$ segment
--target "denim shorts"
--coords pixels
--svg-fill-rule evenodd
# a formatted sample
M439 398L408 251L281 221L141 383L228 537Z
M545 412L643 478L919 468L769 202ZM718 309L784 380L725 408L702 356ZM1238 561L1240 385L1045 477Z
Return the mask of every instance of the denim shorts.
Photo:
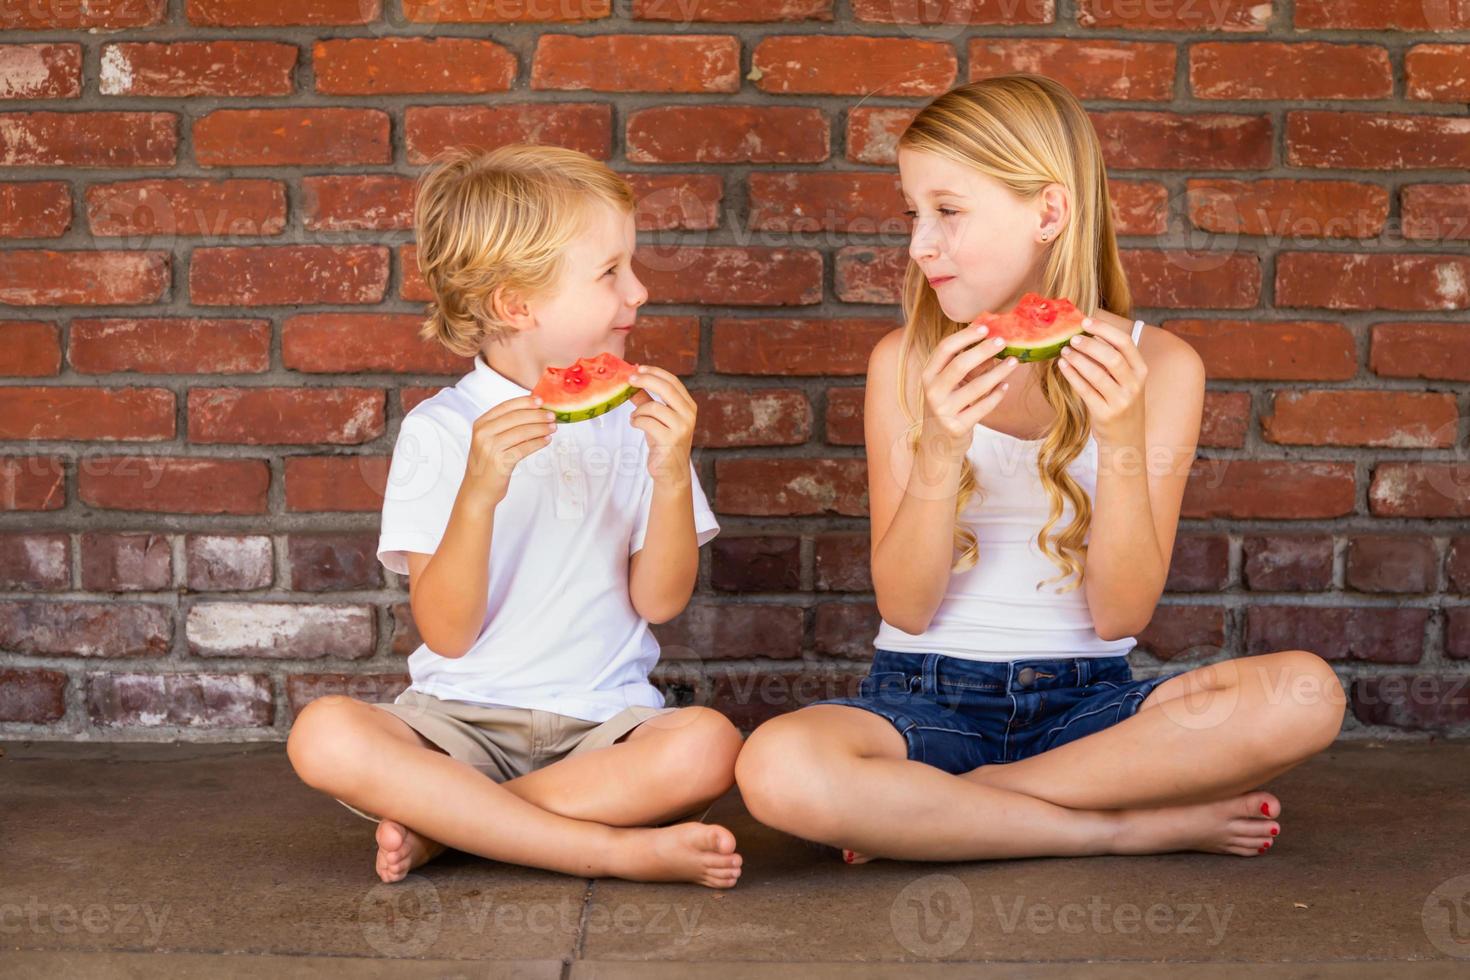
M813 703L846 705L871 711L890 721L906 739L908 757L958 775L986 764L1018 761L1107 728L1135 714L1148 695L1165 680L1186 672L1182 670L1148 679L1134 679L1126 656L1021 659L1008 662L981 662L939 654L906 653L878 649L856 697L833 698Z

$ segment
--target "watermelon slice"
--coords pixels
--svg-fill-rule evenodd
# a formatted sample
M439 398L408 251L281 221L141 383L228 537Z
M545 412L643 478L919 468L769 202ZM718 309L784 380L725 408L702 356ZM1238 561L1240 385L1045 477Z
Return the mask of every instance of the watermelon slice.
M592 358L580 358L568 367L548 367L530 393L543 399L543 408L553 411L558 422L567 423L587 420L609 412L630 398L638 388L628 382L636 368L610 352L604 352Z
M1033 292L1022 295L1011 313L983 313L973 322L988 325L990 335L1004 338L1008 345L994 356L1001 359L1013 356L1022 362L1041 361L1056 357L1074 335L1083 332L1083 315L1070 300L1063 298L1045 298Z

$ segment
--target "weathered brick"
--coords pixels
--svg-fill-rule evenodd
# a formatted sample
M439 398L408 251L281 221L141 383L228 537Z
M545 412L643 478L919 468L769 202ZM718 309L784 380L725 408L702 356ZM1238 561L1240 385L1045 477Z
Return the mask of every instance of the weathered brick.
M48 322L11 320L0 322L0 374L9 377L41 377L57 375L60 371L61 355L57 325Z
M192 254L189 272L189 293L191 302L202 305L255 305L364 304L381 302L385 295L389 273L389 249L380 245L302 245L278 246L198 248Z
M482 0L402 0L402 11L406 21L436 24L441 23L500 23L571 22L602 19L611 15L611 0L559 0L555 3L540 4L525 2L499 3Z
M226 534L189 534L185 542L186 583L189 589L196 591L238 591L268 588L273 580L273 545L270 537L262 535Z
M65 716L65 693L68 677L64 672L48 669L22 669L0 668L0 722L31 724L43 724L59 720Z
M1458 536L1451 539L1446 564L1446 571L1449 587L1453 590L1462 594L1470 593L1470 536Z
M1445 102L1470 102L1470 44L1420 44L1412 47L1405 53L1406 96L1411 99Z
M198 602L189 609L186 620L186 632L190 652L196 656L213 657L241 656L286 659L312 659L326 657L353 659L371 656L375 642L373 607L353 605L326 605L258 602Z
M1349 538L1345 582L1348 588L1365 592L1422 593L1436 591L1438 584L1438 557L1433 541L1427 538L1392 535L1360 535Z
M377 511L381 510L390 457L362 455L358 456L299 456L286 458L284 467L286 503L288 511Z
M1203 406L1198 446L1208 448L1240 448L1244 446L1251 413L1249 392L1239 391L1224 392L1206 390Z
M752 173L748 179L750 207L748 225L751 229L795 234L828 231L908 237L909 223L902 213L904 208L897 177L889 174L857 173Z
M148 42L124 42L103 46L98 81L102 95L182 98L215 96L226 97L282 96L294 93L293 76L299 49L293 44L270 41L209 40L166 43Z
M1191 91L1201 99L1258 100L1319 100L1386 99L1393 95L1393 71L1387 50L1379 45L1312 42L1260 42L1195 43L1189 49L1189 75Z
M1305 649L1329 660L1354 660L1384 663L1418 663L1422 657L1425 630L1429 617L1428 609L1371 607L1329 607L1290 605L1256 605L1247 609L1246 655L1292 649Z
M1382 462L1374 467L1368 494L1369 509L1375 516L1392 517L1445 518L1470 516L1470 464L1449 462Z
M0 28L22 30L74 30L115 29L152 26L162 23L166 16L167 0L92 0L86 3L13 3L0 5Z
M137 441L168 439L175 435L175 399L172 392L161 388L97 388L74 386L0 386L0 439L20 440L26 439Z
M264 459L216 459L149 456L93 456L79 462L78 498L85 504L104 509L197 514L253 514L264 513L271 472Z
M42 99L75 98L81 95L82 51L80 44L70 43L0 44L0 99Z
M86 532L80 538L80 584L84 590L97 592L156 591L171 588L173 581L171 542L165 534Z
M1312 252L1284 252L1277 254L1275 294L1278 307L1315 307L1332 309L1455 310L1470 307L1470 258L1462 255Z
M1415 321L1375 323L1371 329L1369 367L1377 374L1389 377L1425 378L1458 381L1470 381L1470 332L1463 323L1430 323Z
M0 511L28 511L61 509L65 502L65 476L61 459L53 456L0 456Z
M513 142L537 142L573 148L605 161L611 154L611 106L607 104L538 103L534 104L461 105L408 107L404 112L403 139L409 164L424 164L448 147L468 145L495 146Z
M86 699L88 715L93 723L104 728L127 727L180 727L192 729L267 728L275 720L271 679L265 674L183 673L92 673L87 676Z
M377 533L338 532L334 533L292 533L288 539L288 561L290 589L315 592L378 588L382 581L379 562L376 557Z
M326 231L407 229L412 227L413 179L393 174L329 174L303 177L301 181L303 222L308 229Z
M871 602L822 602L817 605L814 614L814 650L817 654L845 659L871 660L874 647L873 640L878 630L881 619L876 604Z
M1293 26L1298 29L1361 30L1379 29L1413 31L1433 30L1440 31L1470 28L1470 10L1455 2L1427 2L1423 0L1295 0Z
M729 390L697 390L692 392L698 411L693 441L696 446L725 448L739 446L801 445L811 437L813 412L805 393L796 389L733 389Z
M178 118L174 113L113 111L62 112L0 112L0 133L6 134L6 141L0 144L0 167L70 167L115 169L172 166L177 162Z
M148 374L239 374L264 372L270 367L271 323L264 319L187 318L121 318L74 319L69 330L67 357L72 368L84 374L101 374L132 372Z
M1295 519L1339 517L1353 512L1356 494L1353 463L1349 462L1319 461L1231 459L1199 459L1194 462L1182 504L1181 515L1186 518Z
M69 536L64 533L0 532L0 590L55 590L68 588L71 582Z
M1356 347L1352 332L1341 323L1318 321L1276 321L1221 319L1167 319L1160 325L1190 343L1203 360L1208 378L1219 380L1344 380L1354 377L1357 370Z
M286 679L286 690L289 709L293 719L306 705L320 697L331 695L347 696L368 703L390 703L409 686L410 677L405 673L346 674L341 673L290 674Z
M795 536L720 536L712 542L710 584L715 589L727 592L792 592L800 589L801 571L801 540Z
M472 368L472 359L453 354L438 343L422 339L418 334L424 318L419 314L369 313L322 313L291 316L282 325L282 358L284 366L292 370L313 373L378 373L463 374Z
M1322 591L1331 588L1333 576L1334 548L1332 537L1327 535L1296 535L1252 536L1242 538L1243 577L1246 587L1255 591Z
M1263 437L1271 443L1309 445L1382 446L1397 448L1445 448L1455 446L1459 414L1453 393L1329 389L1275 392L1273 410L1261 418Z
M813 163L825 161L829 154L830 131L826 117L815 108L767 106L678 105L636 110L628 115L625 142L627 159L639 163Z
M0 253L0 303L22 306L117 305L147 304L162 300L168 288L170 273L170 255L162 251L118 251L95 249L84 251L16 250Z
M188 393L189 441L203 443L280 444L307 445L320 443L355 444L370 441L383 433L385 425L385 392L380 389L337 387L333 388L194 388Z
M171 613L165 606L111 602L38 601L0 601L0 649L31 656L70 656L104 658L133 658L162 657L169 651L173 633Z
M312 46L316 91L337 95L357 95L451 93L477 94L509 91L517 74L516 57L510 50L490 40L458 37L420 38L388 37L380 38L341 38L318 41Z
M626 34L579 36L545 32L537 40L530 80L531 89L625 92L732 93L740 90L740 40L734 36Z
M0 238L47 238L60 237L70 227L72 202L70 188L62 181L24 181L20 182L0 182Z
M1168 592L1222 592L1229 584L1229 536L1217 533L1198 534L1178 533L1175 540L1165 587Z
M646 363L661 367L677 375L692 375L697 368L700 329L698 317L652 316L646 315L640 317L627 339L625 354L630 363Z
M779 22L808 20L829 21L833 19L833 0L633 0L633 15L636 20L688 22Z
M1417 169L1457 169L1470 168L1470 127L1463 118L1444 115L1418 115L1399 113L1347 112L1335 110L1296 110L1287 112L1285 137L1286 163L1295 167L1384 170Z
M1369 238L1382 234L1389 211L1388 190L1378 185L1353 181L1266 179L1252 181L1210 178L1187 181L1187 203L1190 221L1195 227L1219 233L1253 235L1295 240L1306 237L1347 238Z
M414 652L424 642L414 620L410 603L394 603L391 609L393 628L390 647L393 654L406 657Z
M1470 719L1470 681L1462 674L1435 675L1431 674L1390 674L1355 678L1351 684L1351 705L1354 716L1367 725L1384 725L1406 730L1438 732L1462 726Z
M1168 229L1169 192L1167 188L1158 181L1110 179L1108 184L1112 205L1115 235L1163 235Z
M1264 169L1272 165L1274 130L1270 116L1220 113L1184 113L1136 110L1108 110L1089 112L1101 145L1105 161L1110 168L1180 170L1206 169L1215 170Z
M1129 0L1077 0L1077 20L1081 26L1091 28L1108 28L1129 30L1254 32L1266 31L1272 16L1272 3L1261 3L1256 0L1214 0L1210 3L1200 3L1195 0L1157 0L1151 3L1133 2Z
M834 387L827 389L827 401L825 438L830 445L864 445L864 413L865 387Z
M866 373L868 357L879 339L900 325L888 318L849 318L719 318L714 321L712 348L715 370L719 373L798 376L861 375Z
M844 36L807 34L765 37L757 44L752 55L756 86L764 92L783 94L881 95L894 97L935 96L949 88L955 79L958 63L952 46L946 43L912 38Z
M1053 23L1055 17L1055 0L1015 0L1011 2L992 2L968 0L934 3L923 0L852 0L853 12L859 21L906 24L951 28L961 25L997 24L1012 25Z
M662 648L665 660L771 659L792 659L800 656L803 630L803 611L799 606L768 603L744 603L736 605L720 605L696 601L691 603L680 615L666 623L654 625L652 629Z
M1058 81L1080 99L1105 99L1139 101L1168 101L1173 97L1176 51L1174 43L1107 40L1088 38L972 38L969 42L969 77L971 81L1014 72L1041 73Z
M715 507L720 513L761 516L788 516L830 514L849 516L866 516L868 507L865 459L857 458L727 458L715 461L716 483Z
M1157 606L1151 621L1136 636L1137 646L1157 659L1167 661L1184 658L1197 657L1214 660L1223 654L1226 641L1226 626L1225 611L1221 606L1171 604Z
M195 158L200 166L334 166L358 164L386 164L392 161L389 114L376 108L314 107L304 108L217 109L195 120L192 134Z
M261 179L180 179L175 178L95 184L86 189L87 220L93 236L127 236L150 243L154 236L203 236L209 238L276 235L286 226L286 202L284 186L280 181Z
M1457 660L1470 660L1470 607L1459 606L1445 609L1445 631L1444 650L1447 657Z
M706 230L718 227L724 185L719 174L624 174L636 195L635 222L639 230L664 230L677 229Z
M1120 256L1137 306L1153 308L1194 308L1247 309L1259 305L1262 276L1260 261L1256 255L1223 252L1150 249L1120 249Z
M847 157L853 161L874 164L891 165L896 163L898 139L914 117L916 110L907 108L863 107L849 109L847 115Z
M839 300L849 303L893 304L900 301L902 278L910 260L906 249L868 246L845 246L837 250L835 274L835 289Z
M817 535L814 541L814 570L815 588L819 591L872 591L870 546L871 538L867 532L831 532Z
M754 306L782 306L811 305L821 302L823 258L816 249L751 246L681 246L666 256L653 255L643 249L635 256L634 269L649 291L651 302Z
M1416 240L1459 240L1470 239L1470 183L1452 184L1413 184L1402 187L1400 193L1401 215L1401 229L1405 238Z

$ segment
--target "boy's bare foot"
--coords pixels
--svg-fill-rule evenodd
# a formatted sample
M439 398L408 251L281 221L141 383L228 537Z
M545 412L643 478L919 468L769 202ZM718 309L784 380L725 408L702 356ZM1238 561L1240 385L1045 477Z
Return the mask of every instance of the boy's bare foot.
M1280 800L1269 792L1251 792L1223 800L1200 804L1117 811L1120 823L1112 854L1141 854L1189 851L1255 856L1268 850L1279 831ZM848 864L865 864L873 857L844 848L843 857Z
M400 823L384 818L379 823L375 834L378 847L376 859L376 870L383 882L390 883L403 879L410 871L432 859L445 850L445 845L428 839Z
M732 888L739 879L743 859L735 850L736 842L732 833L721 825L687 822L667 827L619 829L607 867L608 875L639 881L688 881L716 888Z

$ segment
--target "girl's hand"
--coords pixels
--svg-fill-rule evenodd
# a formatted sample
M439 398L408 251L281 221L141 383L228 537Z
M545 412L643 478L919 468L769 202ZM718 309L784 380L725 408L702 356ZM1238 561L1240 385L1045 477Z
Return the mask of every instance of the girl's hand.
M987 338L989 327L971 325L956 331L938 344L921 373L924 398L924 415L918 452L935 458L957 459L966 453L973 439L975 426L998 405L1004 396L1005 380L1018 363L1014 357L996 363L995 356L1005 345L1004 338Z
M524 395L500 403L479 416L472 425L472 438L466 466L465 482L478 497L493 507L505 498L512 469L520 460L548 444L555 429L555 415L549 410L539 408L540 399L530 395Z
M649 446L648 470L655 483L679 486L688 482L692 437L697 411L696 403L678 378L664 369L649 365L636 365L636 372L629 382L640 388L631 399L637 407L631 417L631 425L643 431ZM662 403L653 399L648 391L655 392L663 399Z
M1144 381L1148 372L1145 363L1131 336L1113 326L1092 318L1085 318L1082 324L1091 336L1076 335L1061 355L1061 372L1088 407L1093 431L1100 447L1141 446L1144 440Z

